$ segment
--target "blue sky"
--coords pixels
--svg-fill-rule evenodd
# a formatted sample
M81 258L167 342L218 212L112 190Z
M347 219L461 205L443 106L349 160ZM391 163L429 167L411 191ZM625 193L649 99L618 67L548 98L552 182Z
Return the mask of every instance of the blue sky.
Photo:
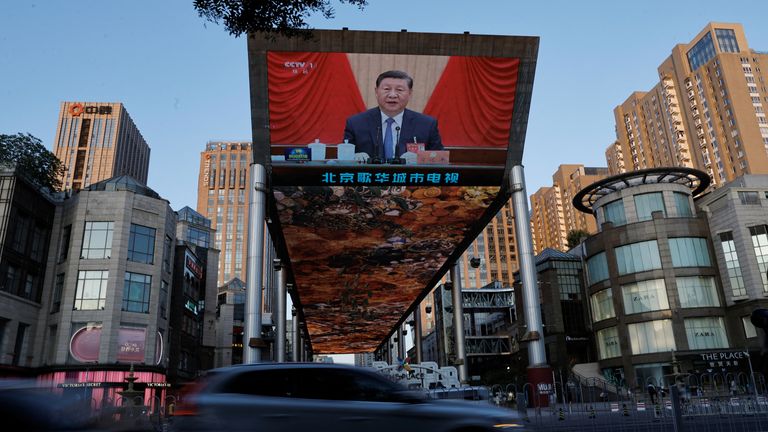
M250 140L249 96L245 37L234 39L222 27L202 21L195 13L191 0L134 0L130 1L54 0L7 0L0 3L0 133L30 132L51 149L60 102L67 100L123 102L152 149L148 184L178 209L186 205L195 208L199 154L208 140ZM633 90L649 90L657 80L656 69L677 43L687 43L710 21L743 23L752 49L768 51L765 2L755 0L606 2L602 1L430 1L372 0L365 10L335 2L336 19L311 18L310 23L317 28L337 29L461 33L540 36L540 49L524 156L528 193L551 184L551 176L560 163L580 163L590 166L605 166L604 150L615 138L612 109L626 99Z

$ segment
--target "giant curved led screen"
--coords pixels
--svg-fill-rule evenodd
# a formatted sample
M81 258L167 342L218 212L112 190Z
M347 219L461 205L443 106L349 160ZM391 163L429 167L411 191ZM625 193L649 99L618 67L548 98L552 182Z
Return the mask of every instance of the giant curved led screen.
M306 39L249 34L249 55L254 161L268 166L268 226L279 257L285 264L292 297L314 353L342 353L369 352L381 347L385 340L448 271L450 267L508 199L508 171L521 160L538 46L537 37L319 30ZM418 156L414 164L383 164L338 157L349 117L377 106L375 80L382 71L405 70L414 80L407 108L436 119L444 151L435 156L413 146ZM315 141L326 145L319 157L306 157L306 164L282 160L292 151L301 156ZM381 151L381 129L374 126L369 131L376 152ZM396 128L398 150L413 140Z

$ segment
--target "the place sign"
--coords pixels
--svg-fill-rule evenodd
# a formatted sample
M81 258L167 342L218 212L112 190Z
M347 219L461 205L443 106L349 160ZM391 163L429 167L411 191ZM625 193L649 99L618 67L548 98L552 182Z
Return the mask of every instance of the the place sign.
M722 351L724 352L715 352L703 353L699 354L701 360L709 362L714 361L743 360L749 358L749 353L746 351L736 351L728 352Z

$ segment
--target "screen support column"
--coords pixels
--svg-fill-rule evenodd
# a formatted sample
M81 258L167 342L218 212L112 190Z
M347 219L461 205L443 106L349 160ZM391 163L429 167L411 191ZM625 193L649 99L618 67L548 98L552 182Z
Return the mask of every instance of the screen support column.
M523 165L516 165L512 167L510 179L510 188L514 214L518 255L522 288L523 309L525 318L526 331L521 341L528 343L528 381L536 387L536 392L540 398L536 405L542 404L546 406L553 383L551 369L547 362L543 334L543 329L536 269L532 244L532 236L530 228L530 218L525 185Z
M253 163L250 167L251 191L249 202L248 240L247 256L245 329L244 342L244 364L257 363L261 361L261 348L264 344L261 335L262 320L263 260L264 246L266 187L266 171L264 165Z

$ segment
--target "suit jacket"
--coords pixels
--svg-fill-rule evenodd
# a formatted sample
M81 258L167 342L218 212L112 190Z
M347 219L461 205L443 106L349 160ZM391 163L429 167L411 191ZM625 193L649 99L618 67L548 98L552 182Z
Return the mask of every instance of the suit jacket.
M381 114L380 109L377 107L352 116L347 119L344 132L344 139L355 145L356 153L365 152L371 157L384 157L383 146ZM407 109L403 112L402 124L398 135L396 131L393 138L398 140L395 156L399 157L407 151L406 142L413 142L415 136L418 143L425 143L425 150L442 150L443 147L437 125L437 120L432 117Z

